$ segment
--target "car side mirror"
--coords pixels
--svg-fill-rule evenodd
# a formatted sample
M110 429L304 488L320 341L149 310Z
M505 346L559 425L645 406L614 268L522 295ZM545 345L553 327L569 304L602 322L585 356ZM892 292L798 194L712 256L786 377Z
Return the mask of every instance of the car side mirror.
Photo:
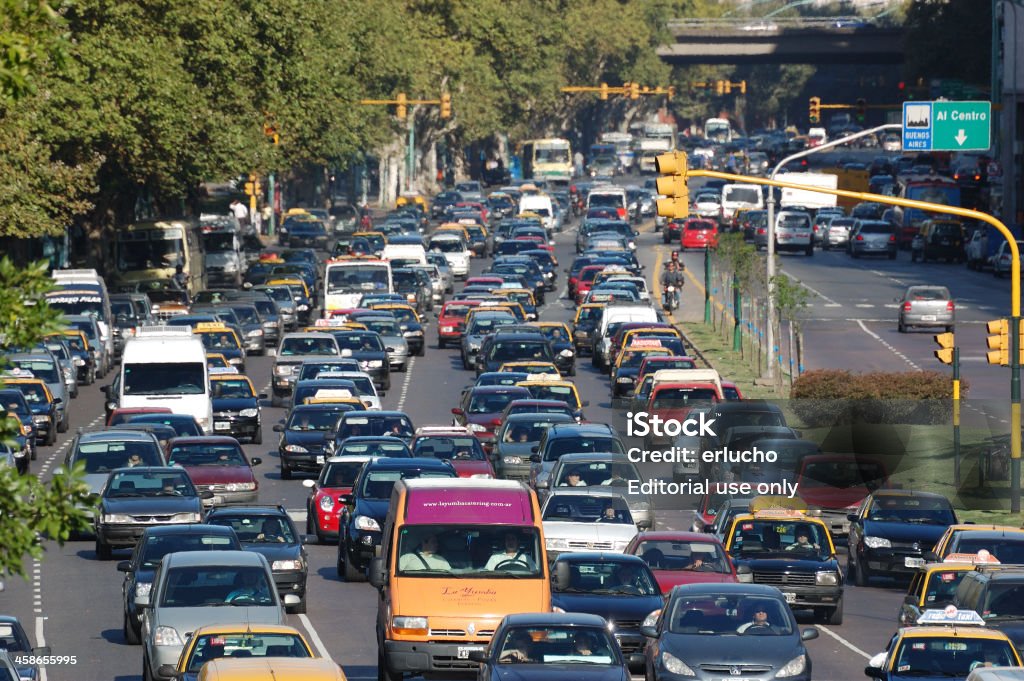
M539 489L548 489L550 485L548 480L538 480L536 483L536 487Z
M912 606L916 606L918 603L918 597L914 594L905 594L903 601L904 604Z
M468 660L479 663L485 663L487 660L487 654L486 650L471 650L468 654Z
M284 605L288 606L297 605L301 603L301 598L296 594L286 594L283 598Z
M301 536L301 544L317 544L317 538L315 535L305 534Z
M159 666L158 671L159 676L167 678L181 678L178 673L176 664L163 664Z
M529 458L530 462L533 463L540 463L541 459L539 455L537 454L532 454Z
M303 487L312 488L316 485L316 480L309 478L305 478L307 479L303 479L301 483Z
M749 565L741 565L736 567L737 579L739 583L753 583L752 571Z
M117 563L116 568L119 572L130 572L130 566L131 562L127 560L122 560Z
M801 631L801 641L808 641L816 639L819 637L819 632L815 627L810 627Z
M383 558L379 557L375 557L370 560L368 579L371 585L379 589L383 588L387 583L387 575L385 569Z
M53 401L55 404L59 403L63 403L63 399L60 397L53 397Z
M539 452L539 445L535 445L530 448L531 453L536 454Z
M251 457L250 462L251 466L256 466L261 464L263 460L259 457Z
M273 432L281 433L285 432L285 426L280 424L277 424L272 427Z
M464 410L458 407L456 407L451 409L451 413L454 415L458 415L460 416L464 414Z
M941 560L937 554L933 551L927 551L922 553L922 557L928 562L941 562Z
M214 498L214 493L210 490L201 490L198 495L200 499L206 500L210 500Z
M639 653L632 653L628 656L627 660L629 667L634 668L641 667L645 665L646 659L644 655Z
M656 627L650 625L640 626L640 632L644 637L653 639L658 637L658 631Z
M851 514L847 514L847 520L851 521L852 522L856 522L858 519L858 514L854 513L849 513Z
M353 500L353 494L341 494L338 498L339 503L345 505L350 505Z
M261 393L258 395L258 399L261 400L269 399L268 394L264 393Z
M590 406L590 402L589 400L585 400L580 403L581 408L582 407L588 407Z
M869 677L874 678L881 679L885 678L884 672L880 667L866 666L864 669L864 674Z
M563 591L570 587L571 583L571 573L570 564L566 561L556 561L554 565L553 586L558 591Z

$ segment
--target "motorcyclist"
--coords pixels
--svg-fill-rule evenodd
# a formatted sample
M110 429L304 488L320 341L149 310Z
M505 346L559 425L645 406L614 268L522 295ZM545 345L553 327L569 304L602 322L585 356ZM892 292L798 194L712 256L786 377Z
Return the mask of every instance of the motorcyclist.
M175 273L173 277L173 280L178 287L185 290L187 283L188 279L188 275L184 273L182 264L178 264L175 269Z
M685 282L684 276L676 261L672 260L667 265L661 276L661 285L663 292L663 301L667 302L669 294L673 297L674 304L678 307L679 299L679 293ZM669 291L670 286L675 290Z

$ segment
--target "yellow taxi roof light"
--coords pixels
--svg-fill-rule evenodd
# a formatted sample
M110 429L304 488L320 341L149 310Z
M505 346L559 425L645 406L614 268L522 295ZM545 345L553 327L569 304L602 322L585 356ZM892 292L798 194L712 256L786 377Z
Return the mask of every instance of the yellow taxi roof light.
M784 496L779 496L763 495L752 500L749 507L750 512L756 516L767 512L791 512L794 514L773 517L800 517L806 515L807 507L806 503L800 498L791 498ZM772 517L765 514L763 517Z
M999 560L987 550L982 549L975 553L952 553L946 556L942 562L946 563L998 564L1001 564Z
M955 605L950 605L943 609L929 609L924 611L917 621L917 625L964 625L985 626L985 621L975 610L958 610Z
M199 332L204 331L218 331L227 330L228 327L222 322L201 322L195 325L195 331Z

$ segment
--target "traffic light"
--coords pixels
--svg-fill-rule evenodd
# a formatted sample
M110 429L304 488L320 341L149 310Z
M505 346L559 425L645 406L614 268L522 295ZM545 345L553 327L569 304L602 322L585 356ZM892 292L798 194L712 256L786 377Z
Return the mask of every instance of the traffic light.
M746 95L746 93L747 85L745 80L741 81L740 80L739 86L741 95Z
M397 106L396 107L396 117L403 120L407 117L407 98L405 92L399 92L396 97Z
M727 80L722 83L725 95L726 94L731 94L732 83Z
M599 98L601 100L607 100L609 96L609 87L606 83L602 82L600 85Z
M668 87L667 98L670 102L675 95L675 86L670 86Z
M935 335L934 338L940 349L934 351L935 357L945 364L952 364L953 360L955 339L953 331Z
M715 87L716 95L721 96L725 93L725 83L721 80L716 80L715 83Z
M809 101L809 123L814 124L820 123L820 107L821 101L819 97L811 97Z
M987 328L989 335L987 339L987 346L989 350L987 353L987 360L989 364L1009 365L1009 342L1008 331L1009 323L1007 319L1000 319L987 322Z
M639 83L632 82L628 84L629 88L629 98L634 100L640 98L640 87Z
M443 119L447 119L451 117L451 95L448 93L442 93L440 100L440 117Z
M279 143L279 135L274 124L270 123L265 123L263 127L264 133L268 140L271 144L276 145Z
M671 219L686 218L689 214L689 197L687 184L688 162L686 152L670 152L656 157L656 170L663 176L656 179L657 193L667 198L657 200L657 215Z
M858 122L863 122L866 118L867 105L865 98L859 98L856 103L856 117Z

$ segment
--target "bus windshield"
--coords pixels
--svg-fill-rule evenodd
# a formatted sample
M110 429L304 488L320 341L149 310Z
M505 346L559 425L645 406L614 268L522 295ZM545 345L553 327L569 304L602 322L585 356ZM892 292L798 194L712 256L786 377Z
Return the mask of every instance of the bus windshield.
M161 268L171 268L185 264L185 251L183 235L180 229L153 229L121 232L119 239L117 261L119 270L131 271Z
M388 287L388 267L379 265L364 265L360 266L333 267L328 269L327 294L355 293L369 291L386 291Z
M534 158L535 163L567 163L571 162L569 148L565 146L542 146L538 145L535 147Z

